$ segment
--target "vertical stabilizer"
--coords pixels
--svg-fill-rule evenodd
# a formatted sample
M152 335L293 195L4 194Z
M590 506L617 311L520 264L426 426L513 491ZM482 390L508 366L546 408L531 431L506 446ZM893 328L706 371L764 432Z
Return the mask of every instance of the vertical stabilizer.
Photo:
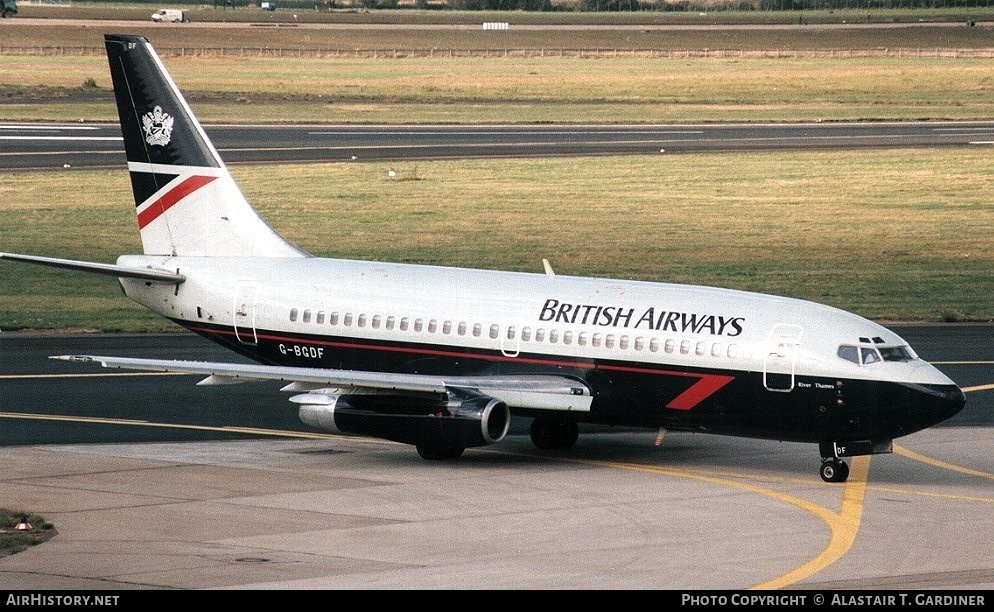
M145 254L185 256L237 256L298 257L307 255L277 234L254 211L229 173L225 165L149 42L143 36L105 35L105 41L137 211L137 219Z

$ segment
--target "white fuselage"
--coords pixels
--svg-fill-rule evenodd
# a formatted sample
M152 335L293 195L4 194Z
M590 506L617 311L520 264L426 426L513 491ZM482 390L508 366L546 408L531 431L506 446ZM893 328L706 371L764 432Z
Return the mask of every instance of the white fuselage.
M838 347L872 337L884 346L907 346L899 336L879 324L835 308L796 299L709 287L321 258L254 258L125 256L118 264L180 271L188 280L179 286L147 284L139 280L123 281L128 297L189 327L204 324L230 328L238 341L249 346L258 341L257 334L285 334L290 357L304 357L333 366L334 351L303 349L307 337L352 337L367 342L398 342L447 350L456 347L491 352L507 360L534 354L572 359L626 361L692 368L881 380L922 384L951 384L948 378L921 360L885 362L864 366L837 357Z

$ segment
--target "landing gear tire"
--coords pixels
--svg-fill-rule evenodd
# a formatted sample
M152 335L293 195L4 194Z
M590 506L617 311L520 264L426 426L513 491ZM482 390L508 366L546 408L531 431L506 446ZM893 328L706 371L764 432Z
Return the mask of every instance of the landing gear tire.
M826 482L845 482L849 474L849 467L847 463L837 458L824 460L821 466L820 471L821 478Z
M418 453L423 459L430 460L443 460L459 458L463 453L465 449L456 447L454 448L446 448L418 445L416 447Z
M530 436L533 443L537 448L546 450L570 448L578 441L579 431L578 423L545 419L535 419L532 423L530 429Z

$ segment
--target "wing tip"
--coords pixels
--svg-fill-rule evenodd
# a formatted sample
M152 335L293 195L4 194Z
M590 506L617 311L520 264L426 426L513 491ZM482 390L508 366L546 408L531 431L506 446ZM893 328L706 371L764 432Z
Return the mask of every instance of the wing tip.
M93 357L82 355L54 355L49 357L49 359L82 363L87 363L96 361Z

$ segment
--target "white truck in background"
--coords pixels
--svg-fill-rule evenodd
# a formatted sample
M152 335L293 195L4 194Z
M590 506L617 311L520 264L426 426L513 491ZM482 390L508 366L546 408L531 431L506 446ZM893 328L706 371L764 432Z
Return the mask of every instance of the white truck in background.
M167 22L188 22L188 18L183 10L169 9L161 9L151 15L151 20L158 23Z

